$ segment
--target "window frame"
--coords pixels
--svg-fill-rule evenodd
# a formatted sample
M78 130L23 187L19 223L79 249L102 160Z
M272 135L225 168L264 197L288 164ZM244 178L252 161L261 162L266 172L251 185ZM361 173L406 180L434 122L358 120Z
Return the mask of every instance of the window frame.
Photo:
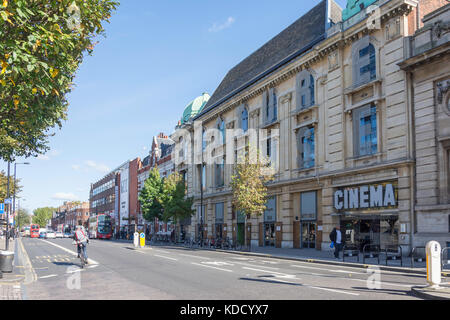
M315 80L313 75L309 70L304 70L298 74L296 80L296 110L302 110L307 109L315 105Z
M372 103L354 109L352 110L353 136L353 153L354 157L359 157L372 156L378 153L379 142L378 123L378 117L377 106ZM373 144L373 136L370 140L370 144L366 142L364 150L361 142L362 134L364 129L361 125L361 121L363 117L366 118L371 116L371 125L375 124L375 130L370 132L370 136L375 135L376 144ZM365 133L365 137L369 137L369 134Z
M298 129L296 133L297 151L297 165L299 170L315 168L316 164L316 129L314 125L308 125L310 126L305 126ZM312 139L310 134L309 139L312 140L312 148L310 148L309 156L305 158L305 146L304 139L306 139L306 133L313 131L312 132ZM308 162L312 162L312 165L304 165Z

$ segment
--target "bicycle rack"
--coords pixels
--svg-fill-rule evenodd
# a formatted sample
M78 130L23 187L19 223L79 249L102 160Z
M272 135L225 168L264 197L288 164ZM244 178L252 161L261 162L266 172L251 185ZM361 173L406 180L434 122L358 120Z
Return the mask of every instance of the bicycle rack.
M402 267L403 265L403 260L402 247L400 246L387 246L384 250L386 261L386 267L388 264L388 260L397 260L397 258L400 258L401 264ZM388 250L392 250L394 248L399 249L401 250L396 250L394 253L393 251L389 252Z
M444 270L444 266L446 265L450 265L450 258L449 253L450 251L450 247L445 247L447 248L443 248L441 254L441 265L442 263L441 269ZM446 261L445 259L444 261L444 252L447 251Z
M422 260L426 260L426 258L418 257L416 257L417 249L423 249L425 254L425 251L426 247L424 246L417 246L419 247L414 247L411 252L411 265L413 269L414 267L414 263L415 261L420 262L422 262ZM425 255L426 257L426 254Z
M380 263L380 249L379 245L366 244L363 248L363 263L365 264L366 257L367 258L377 258L378 262L379 265ZM367 252L366 253L366 248L369 248L369 251Z
M358 260L359 263L360 259L359 256L360 250L354 245L344 245L342 250L343 252L343 262L345 262L345 256L349 257L353 257L356 256Z

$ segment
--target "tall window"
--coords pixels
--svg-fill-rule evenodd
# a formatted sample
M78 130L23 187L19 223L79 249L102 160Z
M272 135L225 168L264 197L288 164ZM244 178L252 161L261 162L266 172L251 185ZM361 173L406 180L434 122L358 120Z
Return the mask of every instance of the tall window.
M352 50L353 79L353 83L355 87L362 85L376 79L376 54L375 47L369 41L369 37L365 37L359 41L355 44Z
M219 120L218 127L217 127L222 137L222 141L224 145L226 141L225 131L226 133L225 128L225 122L224 120L220 118Z
M377 126L376 105L368 105L357 109L353 111L354 135L354 156L361 156L373 154L376 154L378 145L377 142Z
M223 157L220 161L220 163L216 163L215 165L216 167L216 175L215 179L216 183L216 187L220 187L224 185L224 165L225 161Z
M248 130L248 112L247 108L244 108L241 115L242 123L242 128L244 132L247 132Z
M305 109L310 107L315 104L315 84L314 79L310 72L305 70L298 74L297 79L297 85L297 109Z
M315 166L315 136L314 127L308 127L300 128L297 134L297 142L298 152L297 156L298 160L298 165L299 169L304 169L311 168Z
M278 105L277 104L277 95L275 90L274 89L272 93L273 107L273 121L276 121L277 119L277 112L278 114L277 109Z
M448 194L447 198L447 202L450 203L450 149L448 149L447 152L447 167L446 165L447 173L447 194Z
M207 144L206 139L206 130L207 129L203 128L202 137L202 151L205 151L206 149Z
M269 122L271 120L270 111L270 103L269 92L267 91L263 94L265 95L264 104L265 110L266 122Z

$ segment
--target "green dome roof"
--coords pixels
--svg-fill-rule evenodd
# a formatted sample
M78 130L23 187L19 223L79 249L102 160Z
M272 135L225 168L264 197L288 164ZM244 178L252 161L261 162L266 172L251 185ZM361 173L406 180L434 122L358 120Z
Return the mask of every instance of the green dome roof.
M202 111L202 110L209 100L211 96L207 93L203 93L203 94L195 99L190 103L185 108L181 122L183 124L187 122L193 117Z

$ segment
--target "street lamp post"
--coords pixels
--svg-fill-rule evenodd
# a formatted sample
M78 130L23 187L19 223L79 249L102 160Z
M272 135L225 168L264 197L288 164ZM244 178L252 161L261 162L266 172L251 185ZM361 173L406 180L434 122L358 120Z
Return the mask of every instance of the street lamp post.
M6 238L5 236L6 241L5 246L5 250L8 251L9 247L9 213L11 205L12 204L8 204L6 214ZM8 160L7 179L7 197L5 198L9 199L10 195L10 163Z
M25 163L15 163L14 166L14 174L13 187L14 185L13 194L13 213L15 221L17 223L15 208L16 189L16 168L17 164L29 165L31 163L27 162L23 162ZM15 227L16 229L17 225L15 222L14 227Z

